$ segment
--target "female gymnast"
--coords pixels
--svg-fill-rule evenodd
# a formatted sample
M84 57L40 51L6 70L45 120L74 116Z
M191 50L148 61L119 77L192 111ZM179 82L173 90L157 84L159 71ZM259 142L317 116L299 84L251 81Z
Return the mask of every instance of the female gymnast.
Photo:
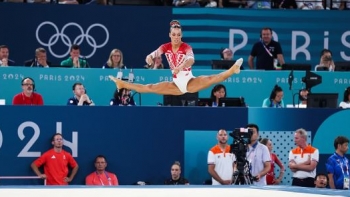
M164 53L173 75L173 82L162 82L155 84L145 84L147 85L130 83L123 81L112 76L108 77L115 82L118 89L125 88L141 93L153 93L165 95L181 95L187 93L194 93L209 87L214 84L222 82L232 75L240 73L240 67L243 62L242 58L238 59L231 68L221 73L208 76L202 76L194 77L192 74L191 68L194 63L194 54L192 50L192 47L181 40L182 36L182 29L179 21L173 20L170 24L170 31L169 35L171 42L161 45L157 50L146 56L146 64L152 65L154 57L160 56Z

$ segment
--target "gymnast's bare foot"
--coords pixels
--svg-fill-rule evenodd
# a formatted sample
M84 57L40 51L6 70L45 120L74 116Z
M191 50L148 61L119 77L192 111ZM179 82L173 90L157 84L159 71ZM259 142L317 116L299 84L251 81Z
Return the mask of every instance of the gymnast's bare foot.
M124 87L125 83L125 82L110 75L109 78L116 83L117 88L119 89L126 88Z
M243 58L239 58L235 63L229 70L230 70L232 74L239 74L240 72L240 68L243 62Z

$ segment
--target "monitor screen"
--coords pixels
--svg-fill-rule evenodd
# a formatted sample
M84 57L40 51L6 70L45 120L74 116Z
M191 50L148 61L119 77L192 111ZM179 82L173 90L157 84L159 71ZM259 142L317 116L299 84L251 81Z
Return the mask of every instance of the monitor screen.
M197 104L199 106L212 106L213 101L211 100L213 99L207 98L199 98Z
M307 95L307 108L337 108L338 106L338 93L316 93L312 94L312 93Z
M312 66L310 65L312 64L283 64L282 66L282 70L302 70L306 71L308 70L310 71Z
M337 62L333 63L335 64L335 69L333 70L338 71L343 71L347 72L345 71L350 71L350 62Z
M245 102L243 97L238 97L236 98L220 98L219 101L219 105L217 106L222 107L245 107Z
M219 69L226 70L230 68L235 64L236 60L212 60L211 65L212 63L212 69ZM241 70L243 70L243 67L241 67Z
M196 93L186 93L182 95L177 96L171 95L164 95L163 98L163 105L166 106L196 106L198 101L198 92Z

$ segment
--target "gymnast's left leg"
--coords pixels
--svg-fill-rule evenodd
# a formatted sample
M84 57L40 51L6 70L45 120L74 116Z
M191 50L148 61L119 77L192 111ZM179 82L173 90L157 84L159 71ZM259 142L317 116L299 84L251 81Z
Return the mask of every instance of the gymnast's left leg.
M243 62L243 58L239 58L231 68L225 71L215 75L205 76L199 76L190 80L187 85L187 91L191 93L199 92L199 91L209 87L214 84L220 83L221 82L225 80L234 74L239 74L240 72L240 68Z

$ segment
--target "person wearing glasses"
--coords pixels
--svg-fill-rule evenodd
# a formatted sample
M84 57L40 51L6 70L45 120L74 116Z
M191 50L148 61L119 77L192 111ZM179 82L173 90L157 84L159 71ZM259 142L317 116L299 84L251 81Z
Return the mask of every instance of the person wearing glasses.
M220 73L208 76L202 76L194 77L192 74L192 66L194 63L194 54L191 46L181 40L182 38L182 28L179 21L175 20L170 22L170 31L169 35L171 42L162 45L146 57L146 62L149 66L153 64L153 59L164 54L168 62L173 76L173 80L169 82L169 81L162 82L155 84L147 84L147 85L131 83L126 82L113 76L109 76L111 80L115 82L118 89L126 88L141 93L153 93L165 95L181 95L187 93L187 92L194 93L209 87L214 84L222 82L232 75L240 73L240 68L243 62L242 58L238 59L231 68Z
M107 61L102 67L102 69L126 69L126 67L123 62L123 54L121 50L117 49L113 49L111 52Z
M115 186L119 184L118 181L117 177L114 173L108 172L105 170L107 166L107 162L106 158L102 155L98 155L95 159L95 164L96 171L93 172L86 177L85 181L86 185L91 185L110 186Z
M70 153L66 152L63 148L63 137L61 133L57 133L52 136L51 141L53 148L49 150L43 154L31 164L31 168L32 168L35 174L43 179L46 179L46 185L66 185L73 180L79 168L77 163ZM44 166L44 174L38 169L42 166ZM71 171L70 176L68 176L69 169L68 168L68 164L72 170Z
M13 105L43 105L44 103L42 96L38 93L35 92L35 83L33 79L29 77L25 77L21 82L22 88L22 92L17 94L13 97L13 102L12 100Z

